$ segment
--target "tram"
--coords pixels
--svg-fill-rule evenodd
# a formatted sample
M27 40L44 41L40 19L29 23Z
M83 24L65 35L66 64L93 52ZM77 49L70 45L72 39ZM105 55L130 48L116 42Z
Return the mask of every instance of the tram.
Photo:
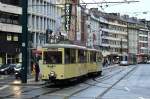
M102 55L101 51L94 49L90 49L82 46L67 44L46 44L42 47L41 52L41 57L39 61L39 62L41 77L42 80L48 80L52 82L58 81L71 80L77 79L83 77L90 75L100 75L102 71Z

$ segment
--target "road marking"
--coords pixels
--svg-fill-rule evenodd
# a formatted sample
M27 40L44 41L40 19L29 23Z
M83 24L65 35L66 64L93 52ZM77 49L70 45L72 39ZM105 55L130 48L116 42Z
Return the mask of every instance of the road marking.
M141 99L145 99L146 98L140 97L137 98Z
M124 87L126 91L130 91L131 90L127 87Z
M5 85L1 87L0 86L0 90L2 90L8 87L9 87L9 85Z

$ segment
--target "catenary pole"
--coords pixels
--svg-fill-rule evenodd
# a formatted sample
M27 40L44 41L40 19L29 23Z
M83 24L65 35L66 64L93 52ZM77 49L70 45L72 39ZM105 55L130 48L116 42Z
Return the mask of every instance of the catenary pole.
M28 0L21 0L22 8L22 16L21 20L22 24L22 40L21 38L22 42L22 51L21 49L22 53L22 71L21 74L22 72L21 79L22 83L27 83L27 69L28 59L27 61L28 55L28 29L27 25L28 19L27 11L28 5Z

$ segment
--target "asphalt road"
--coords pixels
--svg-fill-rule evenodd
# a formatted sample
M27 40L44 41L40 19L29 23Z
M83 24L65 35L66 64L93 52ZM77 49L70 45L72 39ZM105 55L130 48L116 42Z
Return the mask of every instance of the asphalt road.
M144 64L146 65L139 64L135 71L134 71L130 74L127 76L116 85L107 93L104 95L102 99L150 99L150 65L148 64Z
M139 64L140 65L135 65L124 67L117 66L117 67L112 68L104 70L103 75L103 76L92 79L87 80L83 82L77 84L73 84L69 86L62 87L56 86L33 85L25 86L11 85L7 83L5 84L0 84L0 99L150 99L150 71L150 65L146 64L145 65ZM4 80L0 79L0 83L9 81L18 82L12 78L14 77L7 77L10 79L5 79L7 78L6 76Z

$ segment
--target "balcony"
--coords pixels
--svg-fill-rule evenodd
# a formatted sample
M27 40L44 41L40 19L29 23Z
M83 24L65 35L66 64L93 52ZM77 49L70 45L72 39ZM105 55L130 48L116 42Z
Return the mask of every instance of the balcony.
M4 4L0 2L0 11L5 12L17 14L20 14L21 16L22 12L22 8L17 6L10 5L6 4Z
M13 32L18 33L22 33L22 27L18 25L9 24L1 23L0 24L0 31Z

